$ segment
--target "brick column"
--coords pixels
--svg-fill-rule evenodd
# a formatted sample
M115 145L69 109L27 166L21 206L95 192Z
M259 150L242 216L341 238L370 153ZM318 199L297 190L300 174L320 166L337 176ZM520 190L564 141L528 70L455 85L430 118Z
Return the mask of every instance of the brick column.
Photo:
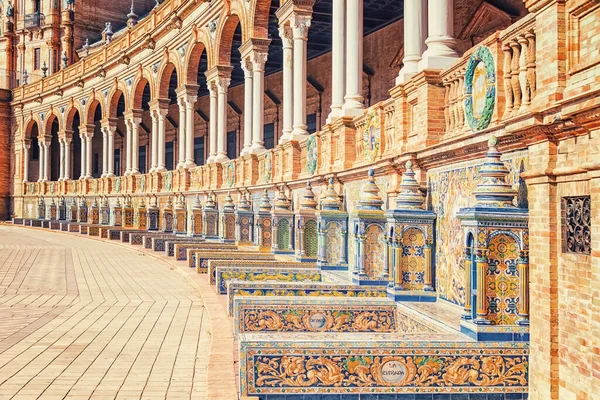
M529 366L530 399L558 400L559 375L559 365L558 342L559 338L558 319L558 251L559 239L557 189L555 177L546 173L556 168L557 144L547 141L529 147L529 162L532 169L522 175L528 186L529 201L530 267L530 322L531 352Z

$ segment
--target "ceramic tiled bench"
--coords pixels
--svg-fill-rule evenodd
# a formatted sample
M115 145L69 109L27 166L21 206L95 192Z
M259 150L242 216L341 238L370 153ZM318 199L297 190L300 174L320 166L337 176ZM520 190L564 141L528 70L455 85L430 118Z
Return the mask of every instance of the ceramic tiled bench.
M208 242L204 245L200 244L196 245L187 245L179 250L177 254L178 259L182 256L181 251L186 253L184 260L188 260L188 267L195 267L196 263L196 253L200 251L212 250L215 251L223 251L230 252L239 250L238 246L231 244L227 244Z
M79 224L79 233L82 234L88 234L89 227L88 226L86 223L83 223Z
M165 252L167 248L167 243L186 243L190 242L190 237L177 237L173 235L169 237L155 237L151 238L151 250L156 251ZM199 239L202 240L204 239Z
M80 231L80 223L74 222L70 222L68 225L68 232L75 233L81 232Z
M301 393L308 400L312 394L320 399L320 394L343 396L357 393L378 398L387 398L384 394L403 394L407 398L418 394L459 394L466 399L472 398L468 394L477 394L478 398L494 393L526 393L528 386L528 343L490 342L485 343L468 341L437 335L425 335L415 340L402 334L356 333L351 335L343 334L305 333L247 333L239 335L240 385L242 396L290 396Z
M65 231L68 232L69 230L69 222L60 222L60 229L61 231Z
M145 249L152 249L153 247L152 243L154 238L173 238L176 236L173 234L169 234L158 232L145 232L140 236L142 236L141 241L141 243Z
M295 263L271 263L267 261L263 261L261 266L240 265L234 264L230 261L213 261L209 261L209 272L212 263L221 263L216 268L215 281L217 293L226 294L226 284L227 280L262 281L301 282L312 283L321 281L321 272L315 269L306 267L300 268L296 267L294 268L289 265Z
M326 332L347 333L370 332L394 332L398 329L397 304L390 300L382 298L318 297L238 297L234 301L234 330L235 334L254 332Z
M209 269L209 261L216 260L230 260L243 262L256 261L276 261L274 254L262 253L255 251L235 251L221 250L219 251L205 250L195 252L195 268L198 273L208 273ZM212 271L212 279L214 279L214 268Z
M31 226L36 227L42 227L43 225L43 221L38 219L32 219L31 222Z
M180 241L178 236L176 240L172 240L166 241L165 246L165 255L172 257L175 255L175 247L177 244L188 245L198 245L198 244L202 245L206 243L204 238L196 237L181 237L186 240ZM215 245L214 243L209 245Z
M102 238L108 238L109 236L109 232L111 228L107 226L101 226L99 229L101 239Z
M51 221L50 220L49 228L52 230L60 230L61 226L61 223L59 221L55 220Z
M227 284L228 315L232 316L234 300L237 296L250 297L296 296L309 297L352 298L387 298L387 288L383 286L334 285L325 283L294 283L270 281L264 282L253 282L239 281L231 280Z
M124 229L120 229L120 238L121 242L128 243L129 243L130 239L130 235L133 233L137 233L141 232L143 233L147 231L142 230Z
M50 225L51 221L49 220L44 220L40 221L42 222L42 227L48 229L50 228Z
M100 226L98 225L89 225L88 228L88 235L91 236L99 237L100 235Z
M216 285L216 272L218 268L223 267L250 268L261 268L270 270L276 268L287 268L310 269L316 269L316 264L314 263L290 261L268 260L247 259L239 260L220 260L209 260L207 271L209 275L209 280L211 285ZM197 272L201 273L198 269Z
M12 221L14 225L24 225L24 219L22 218L13 218L13 220Z

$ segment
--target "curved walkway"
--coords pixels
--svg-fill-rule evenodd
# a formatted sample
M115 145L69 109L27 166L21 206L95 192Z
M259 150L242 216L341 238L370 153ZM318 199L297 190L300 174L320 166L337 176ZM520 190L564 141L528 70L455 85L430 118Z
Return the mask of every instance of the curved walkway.
M207 367L210 344L210 323L201 298L187 279L175 269L148 254L134 249L97 240L54 232L5 226L0 226L0 399L86 399L90 398L107 399L175 399L206 398Z

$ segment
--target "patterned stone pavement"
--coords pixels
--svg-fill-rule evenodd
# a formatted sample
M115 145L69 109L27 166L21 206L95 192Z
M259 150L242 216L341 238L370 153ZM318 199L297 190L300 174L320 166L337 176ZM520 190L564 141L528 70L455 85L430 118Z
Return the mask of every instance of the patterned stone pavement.
M184 399L206 399L207 368L210 343L210 324L201 299L195 289L184 276L158 259L132 248L55 232L0 226L0 399Z

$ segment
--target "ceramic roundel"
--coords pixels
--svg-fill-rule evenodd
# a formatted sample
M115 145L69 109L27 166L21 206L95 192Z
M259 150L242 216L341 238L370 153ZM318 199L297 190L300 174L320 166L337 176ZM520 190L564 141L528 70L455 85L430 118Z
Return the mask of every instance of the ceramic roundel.
M496 101L496 79L494 59L492 54L488 47L482 45L470 57L466 68L464 84L465 84L465 98L464 102L466 118L473 132L488 128L493 114Z

